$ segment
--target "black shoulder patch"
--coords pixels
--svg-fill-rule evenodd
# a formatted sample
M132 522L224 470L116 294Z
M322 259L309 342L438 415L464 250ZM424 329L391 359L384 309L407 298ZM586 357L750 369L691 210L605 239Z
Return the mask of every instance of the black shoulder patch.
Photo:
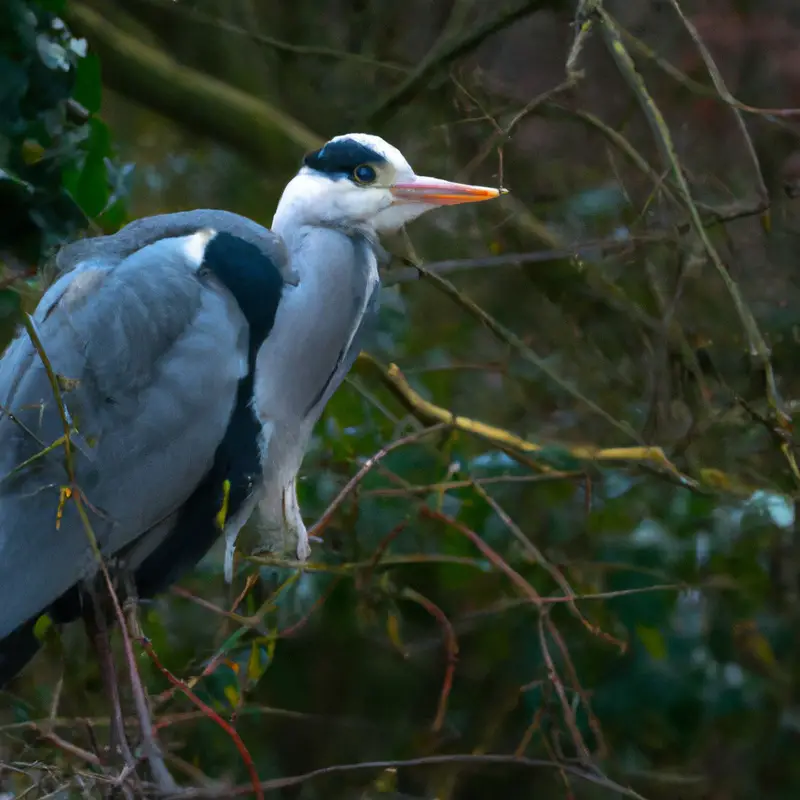
M216 521L228 484L228 517L234 516L246 501L255 483L261 479L261 459L259 443L260 425L251 407L254 388L254 372L256 353L273 326L284 283L280 270L266 254L255 245L227 232L219 232L209 242L204 253L203 268L209 271L231 292L249 326L249 372L239 383L236 401L225 434L217 449L211 469L178 511L174 527L134 572L138 597L149 598L165 590L198 563L218 539L220 531ZM76 584L40 613L0 640L0 688L20 671L39 649L40 644L35 635L36 618L48 612L56 624L63 624L78 619L89 600L84 596L82 587Z
M205 249L203 267L213 273L232 294L240 308L250 328L250 350L257 350L273 326L284 283L283 278L278 268L269 257L256 246L227 232L219 232L211 240Z
M217 449L211 469L180 509L170 532L136 570L135 577L139 597L149 598L165 590L201 560L220 536L216 516L222 505L225 492L224 483L228 482L228 518L234 516L246 501L256 482L261 479L260 426L251 406L254 390L255 362L258 350L272 328L284 283L280 272L272 260L254 245L226 232L220 232L210 241L205 250L203 267L212 272L233 295L249 326L249 373L240 381L235 405L225 433Z
M307 155L302 164L317 171L332 175L345 175L350 173L358 166L364 164L384 164L388 162L384 156L369 147L351 139L344 139L326 143L321 149Z

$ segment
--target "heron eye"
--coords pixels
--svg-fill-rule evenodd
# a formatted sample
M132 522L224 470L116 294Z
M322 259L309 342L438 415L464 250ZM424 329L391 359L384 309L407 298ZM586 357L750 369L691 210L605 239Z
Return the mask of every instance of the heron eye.
M352 174L355 181L360 184L369 184L374 183L377 177L375 169L369 165L363 164L357 167L356 167Z

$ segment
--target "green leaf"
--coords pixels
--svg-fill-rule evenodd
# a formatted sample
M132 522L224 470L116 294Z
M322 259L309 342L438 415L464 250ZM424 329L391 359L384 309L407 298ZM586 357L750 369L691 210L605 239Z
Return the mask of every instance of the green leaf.
M272 661L275 649L275 639L273 638L266 640L262 639L251 642L246 668L246 676L248 689L256 686L266 672Z
M62 15L66 8L66 0L37 0L39 6L40 6L45 10L57 15Z
M210 675L204 676L195 688L197 696L218 711L228 713L239 706L241 701L241 688L239 680L239 665L235 662L226 661L217 665L215 669Z
M10 288L0 291L0 320L16 315L20 309L21 305L20 295L14 290Z
M110 139L107 127L100 120L92 119L90 123L91 129L88 146L89 150L74 191L74 198L84 212L89 217L96 217L105 209L109 196L109 190L105 160L110 151Z
M100 62L98 56L91 53L79 60L76 73L76 80L73 92L73 98L91 113L100 111L102 91Z
M24 66L0 55L0 130L7 133L16 133L24 128L25 122L20 116L19 103L26 94L29 83L28 75Z
M657 628L649 627L641 625L636 625L636 633L645 649L652 659L660 661L666 658L667 652L666 644L662 632Z

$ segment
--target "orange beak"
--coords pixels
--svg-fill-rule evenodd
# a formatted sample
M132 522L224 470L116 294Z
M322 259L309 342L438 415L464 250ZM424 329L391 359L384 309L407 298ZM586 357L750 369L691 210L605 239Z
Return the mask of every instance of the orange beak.
M425 176L419 176L410 181L395 183L390 190L396 203L417 203L431 205L442 206L473 202L479 202L492 199L508 192L508 190L462 184Z

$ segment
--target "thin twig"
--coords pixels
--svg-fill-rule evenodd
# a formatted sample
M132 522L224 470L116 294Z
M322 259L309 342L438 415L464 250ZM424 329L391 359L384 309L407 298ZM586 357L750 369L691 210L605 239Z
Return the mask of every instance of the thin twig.
M434 733L439 732L443 727L457 662L459 649L456 635L452 625L440 607L420 593L407 587L401 591L401 596L422 606L437 622L443 631L447 663L436 714L431 729Z
M34 348L39 356L46 373L57 407L63 428L64 436L61 442L63 446L65 455L65 464L70 484L75 487L75 475L71 442L72 427L69 423L66 410L57 377L37 331L35 323L31 315L24 313L22 317L22 322Z
M647 800L643 796L631 789L594 772L576 766L538 759L534 759L502 754L446 754L403 760L393 760L334 765L317 769L301 775L275 779L261 782L262 791L273 791L299 785L325 776L358 771L383 771L389 769L404 769L440 765L462 764L475 767L488 766L516 766L532 769L542 768L561 769L572 776L633 800ZM202 788L185 790L171 796L165 800L213 800L245 795L253 791L252 785L247 785L220 790Z
M420 263L415 266L432 284L487 327L499 340L509 345L525 359L534 365L562 390L580 402L615 428L627 436L638 441L639 437L627 423L615 419L592 400L585 396L569 381L561 377L549 364L547 360L537 354L512 332L496 320L473 301L456 288L451 282L439 275L431 273Z
M234 743L240 754L251 779L250 790L258 800L263 800L264 794L250 753L236 730L215 711L201 700L185 683L181 681L162 665L150 642L143 638L140 643L156 667L167 679L170 683L182 693L211 720L221 727ZM186 791L172 796L181 797L187 797ZM191 789L188 796L191 796Z
M69 742L60 736L51 731L47 731L35 724L33 728L43 740L47 741L59 749L84 761L97 767L102 767L102 762L98 756Z
M379 69L403 73L408 73L410 68L399 64L376 60L359 53L322 46L290 43L262 33L240 27L224 19L205 13L198 9L166 0L141 0L182 17L249 39L254 42L281 52L291 53L296 55L352 61Z
M326 510L309 532L309 536L320 536L329 523L338 507L363 479L369 471L387 455L394 450L417 441L431 434L450 427L448 423L442 422L419 431L414 432L394 441L381 449L365 461L361 467L334 499Z
M564 720L569 730L581 761L587 765L592 764L592 758L588 748L578 727L574 708L567 697L564 685L557 670L553 659L546 642L545 630L552 635L557 634L549 614L549 610L545 610L538 618L538 625L540 648L547 668L548 678L558 697L564 714Z
M444 70L448 65L472 51L491 36L507 28L520 19L550 4L547 0L525 0L518 5L500 13L495 18L482 22L462 36L454 36L443 43L420 62L419 66L409 75L386 97L364 115L368 127L375 128L385 124L389 119L418 94L434 75Z
M597 10L603 21L602 29L607 46L619 69L638 100L665 162L672 172L672 176L689 213L693 228L728 292L748 340L751 355L759 368L764 370L766 381L768 402L779 420L788 419L780 398L774 373L770 359L770 350L751 312L741 295L738 286L730 274L713 244L706 230L680 163L671 134L660 111L623 43L615 21L605 14L602 6L598 1Z
M631 248L631 242L619 240L599 240L595 242L586 242L574 248L553 249L522 253L510 253L501 255L467 259L453 259L425 264L426 271L439 275L445 275L475 270L486 269L495 270L501 267L512 267L531 264L542 264L582 256L595 256L599 253L606 254ZM381 282L384 287L421 280L424 276L414 265L410 267L394 267L382 273Z
M502 507L482 486L473 481L473 488L486 502L493 510L523 548L532 556L533 560L545 570L564 592L565 598L571 612L590 633L616 645L624 653L626 649L626 644L612 635L606 633L587 619L578 608L575 602L576 595L561 571L554 567L535 544L530 540Z
M722 92L719 87L709 86L693 79L657 53L643 41L617 23L618 27L623 38L635 50L642 56L652 61L664 72L676 81L694 93L720 102L742 112L757 116L763 116L784 119L792 119L800 116L800 108L772 108L758 107L746 104L734 97L726 88ZM613 15L605 11L606 16L615 19ZM697 40L701 41L696 28ZM682 11L678 12L683 16Z
M57 377L30 315L23 314L23 324L44 367L58 410L64 431L63 444L65 455L65 465L70 485L65 494L74 504L108 591L120 629L127 663L135 706L141 722L141 731L144 749L154 779L163 791L172 791L177 787L165 765L154 737L145 694L139 675L124 616L109 573L84 505L82 490L77 484L71 442L72 428L70 424Z
M731 108L742 136L749 157L752 164L759 196L764 204L768 207L769 201L769 195L755 148L740 109L738 108L735 100L728 90L723 78L710 52L703 41L693 23L684 14L677 0L669 0L673 8L695 44L708 71L715 88L719 95Z

